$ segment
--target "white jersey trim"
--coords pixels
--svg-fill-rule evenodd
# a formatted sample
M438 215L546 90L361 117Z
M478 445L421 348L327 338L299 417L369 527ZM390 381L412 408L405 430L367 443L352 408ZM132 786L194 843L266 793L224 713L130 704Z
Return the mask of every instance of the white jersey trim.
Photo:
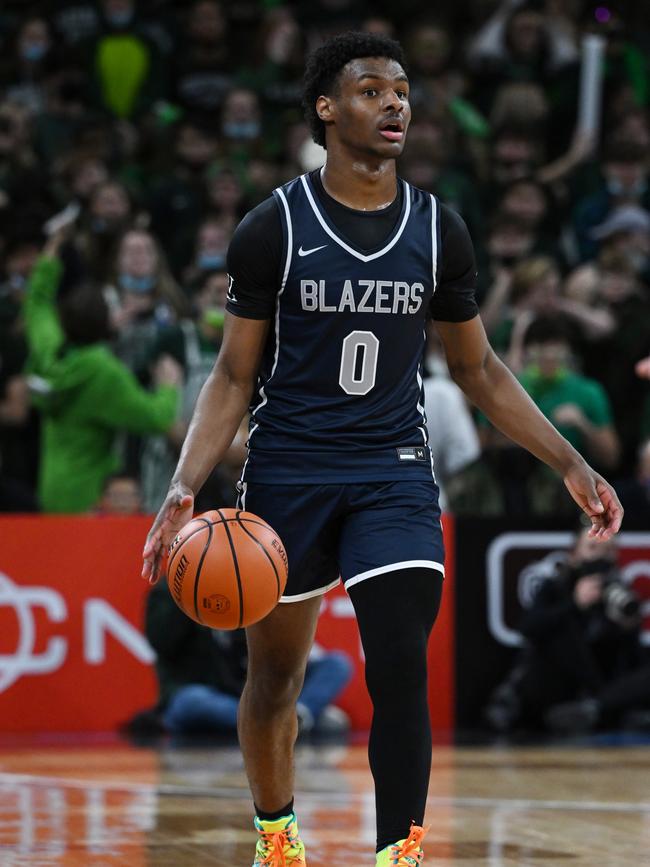
M323 595L335 587L341 582L339 577L335 581L321 588L301 594L287 596L283 596L279 599L279 603L289 603L302 601L319 596Z
M345 590L359 583L375 576L393 571L410 568L429 568L441 572L444 577L445 572L443 564L435 561L423 560L411 560L398 562L373 569L360 573L344 582Z
M427 416L424 404L425 397L422 374L422 364L420 363L417 370L418 398L417 407L422 419L422 425L418 428L422 434L423 438L424 444L428 446L429 440ZM433 451L429 448L430 455L431 471L434 482L437 482L435 474ZM426 329L423 336L424 340L424 344L426 347ZM423 403L419 402L421 397Z
M290 211L286 197L282 189L278 187L276 191L282 203L285 214L287 231L287 252L281 285L276 300L275 323L275 345L274 360L270 375L265 385L270 381L275 373L278 364L280 345L280 300L285 289L293 254L293 235ZM260 409L265 406L268 400L264 386L261 386L259 393L262 399L251 415L253 420ZM250 453L250 440L259 426L256 422L249 432L247 446ZM240 482L244 479L249 458L248 454L242 470Z
M388 244L379 251L371 254L363 254L351 247L330 228L323 216L310 190L307 175L302 175L301 181L310 205L322 228L335 242L349 253L364 262L372 261L386 254L399 240L403 232L409 217L411 206L410 186L400 179L404 189L405 203L403 219L396 234Z
M435 196L431 195L431 199L432 215L431 219L432 227L432 277L433 293L435 293L437 286L437 269L438 249L437 226L437 216L438 208Z

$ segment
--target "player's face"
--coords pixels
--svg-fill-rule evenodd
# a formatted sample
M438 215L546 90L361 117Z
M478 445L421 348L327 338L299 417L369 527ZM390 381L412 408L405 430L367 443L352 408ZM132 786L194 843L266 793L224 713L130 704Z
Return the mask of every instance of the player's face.
M336 92L332 97L326 98L328 105L327 119L332 121L331 131L344 145L385 159L398 157L402 152L411 115L408 78L398 62L385 58L360 58L349 62L341 71Z

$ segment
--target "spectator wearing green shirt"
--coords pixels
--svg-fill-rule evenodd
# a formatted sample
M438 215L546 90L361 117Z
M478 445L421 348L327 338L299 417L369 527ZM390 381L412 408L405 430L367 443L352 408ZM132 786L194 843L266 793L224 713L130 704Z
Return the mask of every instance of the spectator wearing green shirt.
M571 344L564 323L550 317L538 317L529 325L524 338L526 364L519 378L522 385L543 413L575 448L589 460L604 468L611 469L617 466L620 455L620 444L612 422L612 415L609 400L604 389L597 381L586 378L570 368Z
M170 357L163 357L154 369L155 392L149 392L142 388L128 368L113 355L104 342L110 337L108 306L98 289L82 288L74 291L57 306L56 297L63 267L57 254L63 238L60 234L48 241L29 278L24 308L26 334L29 349L28 368L34 401L42 413L41 449L38 490L43 511L80 514L95 507L107 479L120 466L116 449L116 435L123 431L138 433L164 433L171 427L176 416L181 376L180 366Z

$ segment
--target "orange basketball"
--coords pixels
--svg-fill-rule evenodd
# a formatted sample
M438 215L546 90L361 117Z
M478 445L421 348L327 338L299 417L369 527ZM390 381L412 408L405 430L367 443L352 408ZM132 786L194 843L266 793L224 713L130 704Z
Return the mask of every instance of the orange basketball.
M169 548L167 579L171 595L182 611L192 619L211 628L228 630L250 625L262 619L276 606L285 588L288 574L288 562L283 544L273 529L254 513L229 508L207 511L195 517L181 530Z

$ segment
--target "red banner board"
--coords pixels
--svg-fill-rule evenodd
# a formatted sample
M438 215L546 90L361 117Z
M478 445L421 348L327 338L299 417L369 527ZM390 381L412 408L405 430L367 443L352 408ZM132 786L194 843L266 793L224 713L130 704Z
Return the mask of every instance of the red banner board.
M113 729L136 711L155 703L157 682L151 665L154 656L141 631L147 585L138 575L143 542L150 524L150 518L45 517L3 517L0 523L0 729L4 731L85 731Z
M141 633L147 584L139 577L142 547L150 522L150 517L126 518L9 516L0 518L0 732L104 731L113 729L137 711L156 703L156 683L152 665L154 654ZM340 701L356 728L367 728L370 722L370 705L363 681L363 662L355 619L345 592L340 587L326 596L317 638L322 647L346 649L355 662L355 677ZM449 729L452 719L452 675L453 569L448 560L445 600L432 638L431 655L434 676L432 714L433 729ZM448 536L448 559L454 548Z

